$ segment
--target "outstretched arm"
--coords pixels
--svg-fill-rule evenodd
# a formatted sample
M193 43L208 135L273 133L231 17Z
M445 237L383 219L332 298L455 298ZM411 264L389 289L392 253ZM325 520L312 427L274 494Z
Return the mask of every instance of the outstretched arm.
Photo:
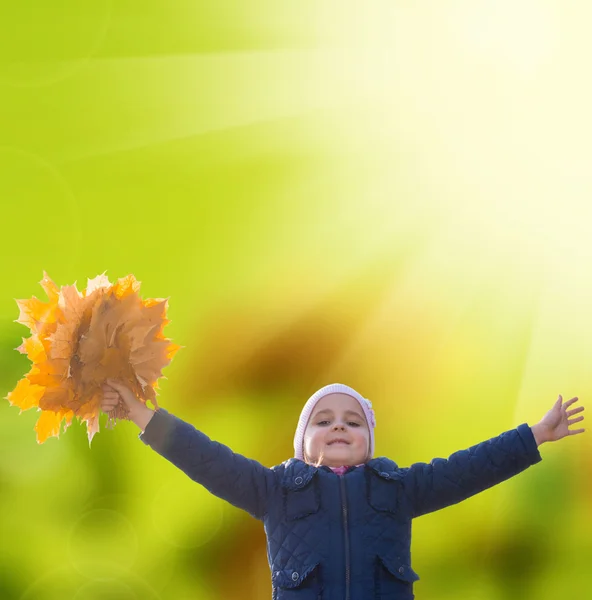
M275 476L272 470L253 460L232 451L228 446L211 439L199 430L162 408L154 411L134 397L134 392L118 381L109 379L103 387L103 395L102 410L108 413L114 410L121 398L129 411L129 418L142 430L139 439L213 494L250 514L256 519L263 520L269 488L274 484Z
M500 483L514 476L542 460L538 448L540 444L549 441L556 441L566 436L580 433L585 430L569 430L569 425L582 420L584 416L574 419L567 418L582 411L583 407L569 411L565 410L578 399L574 398L562 405L562 399L560 395L558 400L538 424L530 427L525 423L496 437L464 450L456 452L447 459L435 458L429 463L416 463L406 470L403 482L405 494L411 504L412 517L417 517L460 502L482 491Z
M410 503L410 509L413 518L439 510L462 501L510 478L542 460L531 428L526 422L513 429L464 450L457 451L447 458L433 458L430 463L414 463L407 470L403 479L405 495Z

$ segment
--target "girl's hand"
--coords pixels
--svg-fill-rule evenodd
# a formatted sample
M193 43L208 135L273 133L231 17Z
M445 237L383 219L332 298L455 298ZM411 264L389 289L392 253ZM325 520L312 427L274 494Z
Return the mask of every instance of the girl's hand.
M135 397L134 393L126 386L112 379L107 379L105 384L102 385L103 393L103 400L101 404L102 411L108 413L114 410L122 399L129 413L129 419L135 423L143 432L154 415L155 411L151 409Z
M135 396L133 392L126 386L112 379L108 379L102 386L103 394L103 399L101 403L101 410L106 413L113 411L122 400L129 413L135 413L140 408L144 406Z
M562 397L560 394L557 401L536 426L540 431L544 441L556 441L568 436L583 433L586 429L569 430L569 426L584 419L584 416L572 419L567 418L584 410L584 406L568 411L566 409L579 399L575 397L562 404Z

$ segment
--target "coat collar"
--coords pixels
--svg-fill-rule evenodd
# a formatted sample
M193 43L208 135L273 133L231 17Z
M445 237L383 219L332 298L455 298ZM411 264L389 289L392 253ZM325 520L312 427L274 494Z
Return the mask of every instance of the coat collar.
M296 458L291 458L281 464L285 467L282 477L282 486L292 490L295 490L307 485L315 474L321 470L328 471L329 467L316 467ZM364 468L371 470L384 479L401 479L403 475L402 471L394 461L385 457L379 457L373 459L366 463Z

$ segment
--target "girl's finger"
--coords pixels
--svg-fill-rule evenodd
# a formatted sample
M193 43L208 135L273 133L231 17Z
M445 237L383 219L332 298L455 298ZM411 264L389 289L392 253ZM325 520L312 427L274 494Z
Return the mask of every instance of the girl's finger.
M111 379L107 379L106 381L109 386L113 389L120 391L121 386L122 387L120 383Z
M568 407L578 400L578 397L574 397L564 403L566 404L562 405L566 408Z

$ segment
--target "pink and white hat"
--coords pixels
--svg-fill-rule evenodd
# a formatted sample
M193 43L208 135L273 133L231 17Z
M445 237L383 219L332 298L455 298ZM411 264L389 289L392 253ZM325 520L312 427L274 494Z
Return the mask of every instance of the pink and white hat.
M346 394L356 399L359 403L366 418L368 424L370 443L370 452L369 457L373 458L375 441L374 438L374 429L376 426L375 415L371 401L365 398L352 388L346 385L338 383L334 383L323 387L316 392L308 399L301 412L294 438L294 442L295 458L304 460L303 453L303 442L305 429L316 404L323 397L329 394L336 393Z

